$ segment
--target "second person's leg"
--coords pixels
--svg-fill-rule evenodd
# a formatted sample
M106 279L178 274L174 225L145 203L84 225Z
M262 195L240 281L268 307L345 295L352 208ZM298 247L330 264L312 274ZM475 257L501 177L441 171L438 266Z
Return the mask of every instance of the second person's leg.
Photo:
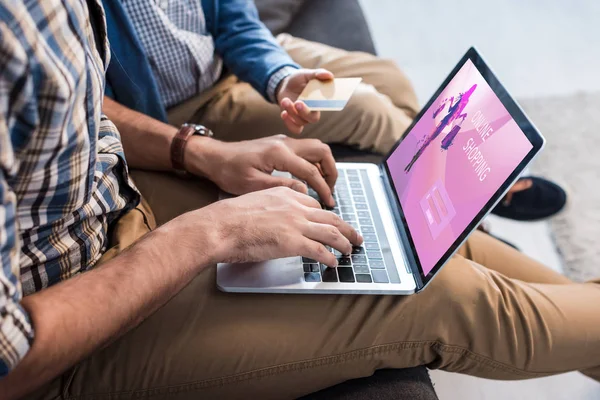
M476 229L457 253L485 267L498 272L509 278L531 283L560 284L567 284L574 283L570 279L518 251L495 238Z

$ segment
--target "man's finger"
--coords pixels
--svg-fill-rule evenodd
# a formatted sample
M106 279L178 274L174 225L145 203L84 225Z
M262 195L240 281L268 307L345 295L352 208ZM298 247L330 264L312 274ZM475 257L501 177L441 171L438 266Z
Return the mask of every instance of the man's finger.
M312 111L306 106L304 102L300 101L296 101L294 104L297 113L301 118L309 123L315 123L319 121L321 115L319 111Z
M301 134L303 130L303 125L301 125L294 121L294 119L289 115L287 111L283 111L282 110L281 117L287 129L292 133L297 134Z
M313 240L307 238L303 238L299 243L294 243L294 246L298 248L297 253L302 256L310 258L316 261L324 264L330 267L337 267L338 263L336 258L333 253L329 252L323 244Z
M321 68L313 70L312 70L310 74L307 75L308 80L314 79L323 80L329 80L334 79L334 74L328 70Z
M313 209L322 210L321 204L317 200L312 197L305 194L299 193L301 192L298 192L294 193L296 201L305 206Z
M293 101L287 97L284 97L280 102L280 107L285 109L287 107L291 104L293 104Z
M348 239L334 226L321 223L312 222L307 225L304 235L308 238L333 248L346 255L352 254L352 245Z
M287 113L287 115L291 117L297 123L302 126L308 123L307 121L303 120L301 116L300 116L295 108L295 104L290 101L291 102L282 102L281 106Z
M289 172L300 179L304 181L317 192L322 202L331 207L335 207L335 202L333 198L331 189L317 167L294 153L290 152L291 155L281 158L275 167L276 169Z
M316 139L297 140L289 138L289 144L296 154L312 163L320 165L324 177L329 187L333 189L338 176L337 168L335 162L331 149L328 145Z
M337 215L330 211L324 210L309 210L307 217L310 221L333 226L338 230L348 239L351 244L357 246L362 244L363 240L362 236L350 225Z
M310 121L305 119L296 109L295 104L291 102L282 102L282 106L289 116L293 118L296 122L302 126L303 126L309 123Z

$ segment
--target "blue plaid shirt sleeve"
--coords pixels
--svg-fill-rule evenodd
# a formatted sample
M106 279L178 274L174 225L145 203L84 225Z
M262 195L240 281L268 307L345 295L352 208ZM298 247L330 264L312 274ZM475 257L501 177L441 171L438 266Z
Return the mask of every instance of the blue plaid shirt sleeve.
M33 340L33 328L27 313L20 304L22 293L19 277L19 260L20 254L18 230L16 216L16 196L7 180L15 174L17 168L11 140L11 132L15 124L14 110L23 106L24 88L31 84L26 74L25 52L19 45L17 40L6 40L11 34L3 23L0 27L0 60L3 67L0 71L0 377L7 375L27 353Z

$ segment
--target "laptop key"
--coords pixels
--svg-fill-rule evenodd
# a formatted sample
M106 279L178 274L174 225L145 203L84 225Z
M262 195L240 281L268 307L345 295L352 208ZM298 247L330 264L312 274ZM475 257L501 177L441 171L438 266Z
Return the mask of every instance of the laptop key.
M372 222L370 218L359 218L359 221L360 225L372 226Z
M338 265L341 266L350 266L351 264L351 259L348 257L344 257L344 256L337 259L338 261Z
M342 217L343 220L346 221L356 221L356 218L354 214L343 214Z
M369 258L370 259L374 258L377 259L383 259L382 253L379 251L374 251L376 250L371 251L367 250L367 255Z
M385 270L381 269L377 270L372 270L371 273L374 282L377 283L389 283L389 279Z
M337 270L339 277L340 282L355 282L354 275L352 269L353 268L345 267L338 267Z
M349 185L351 189L362 189L362 184L361 186L360 182L351 182L350 185Z
M365 249L363 247L355 246L354 245L352 252L353 255L356 255L365 254Z
M348 176L356 175L357 177L358 173L358 170L352 169L348 170L346 172Z
M307 257L302 257L303 264L304 263L317 263L317 261Z
M369 211L357 211L357 216L360 218L370 218L370 215Z
M352 207L344 206L342 207L340 207L342 213L345 214L352 214L354 213L354 209Z
M353 198L355 203L366 203L366 198L363 196L354 196Z
M337 200L337 204L340 206L352 207L352 201L348 198L341 198Z
M375 228L372 226L361 226L360 231L361 229L361 233L365 234L369 233L373 233L375 232Z
M363 235L364 242L377 242L377 235L375 234L367 234Z
M331 268L321 264L321 268L322 280L324 282L338 282L336 270L336 268Z
M356 281L360 283L372 283L372 280L371 275L365 274L356 274Z
M352 258L352 262L355 263L359 263L366 264L367 262L367 258L363 255L353 255Z
M319 264L317 263L312 263L308 264L304 264L304 266L308 266L309 271L305 271L308 272L319 272Z
M379 260L373 259L374 260L369 260L369 266L373 269L385 269L385 264L383 260Z
M353 196L364 196L364 193L362 189L354 189L351 191Z
M309 273L307 272L311 272L310 264L303 264L303 268L304 272Z
M368 242L369 243L364 243L363 246L368 250L366 251L373 250L379 250L380 248L378 243Z
M360 182L360 180L359 176L355 175L352 175L348 177L348 181L351 182ZM339 175L338 176L339 178Z
M369 274L370 272L368 265L362 264L354 264L353 266L355 274Z
M356 203L355 206L356 209L359 210L368 210L369 208L367 204L363 203Z
M321 282L320 275L321 274L317 273L312 272L310 273L304 273L304 275L305 281L310 283L317 282Z

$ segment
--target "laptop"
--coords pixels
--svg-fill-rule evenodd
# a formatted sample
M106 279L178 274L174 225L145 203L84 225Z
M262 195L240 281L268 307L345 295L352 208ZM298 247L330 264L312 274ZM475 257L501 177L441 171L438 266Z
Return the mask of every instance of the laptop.
M410 295L422 291L448 261L476 227L500 200L544 145L544 139L495 76L475 49L471 48L465 54L380 165L365 163L337 163L339 176L334 189L336 206L332 211L356 228L364 238L363 246L355 247L351 256L344 256L335 250L339 263L338 268L330 268L307 258L293 257L248 264L218 264L217 269L217 286L225 292ZM308 195L317 196L313 190Z

